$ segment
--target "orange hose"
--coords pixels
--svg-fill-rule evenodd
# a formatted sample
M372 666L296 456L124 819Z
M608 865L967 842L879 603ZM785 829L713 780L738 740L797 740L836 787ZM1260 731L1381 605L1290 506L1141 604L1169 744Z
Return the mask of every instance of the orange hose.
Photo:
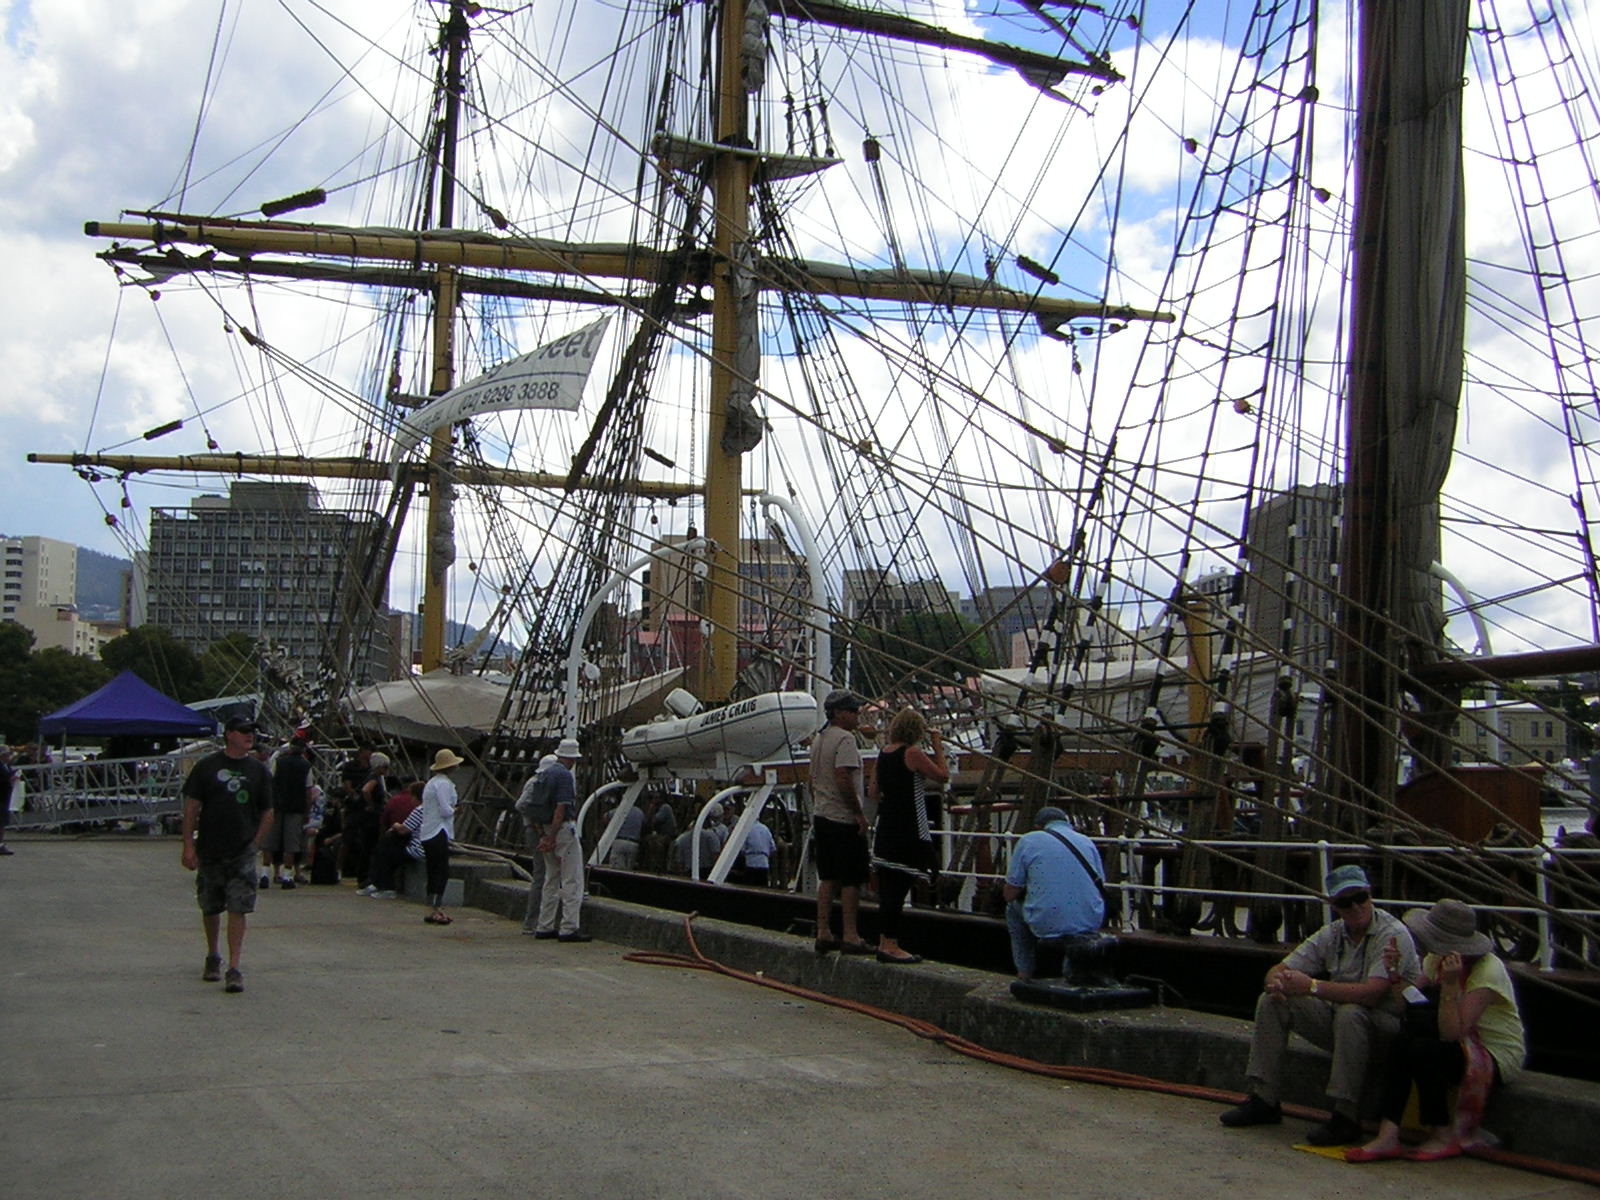
M623 956L627 962L707 971L883 1021L973 1059L1045 1077L1231 1104L1242 1102L1243 1095L1222 1089L1159 1080L1113 1069L1050 1064L990 1049L945 1030L930 1022L733 968L710 959L698 947L691 924L698 913L691 912L682 919L690 954L662 951L634 951ZM1600 1185L1600 1171L1495 1149L1476 1148L1465 1151L1468 1155L1501 1165L1592 1185ZM1324 1110L1285 1103L1283 1111L1296 1118L1317 1119L1328 1116Z

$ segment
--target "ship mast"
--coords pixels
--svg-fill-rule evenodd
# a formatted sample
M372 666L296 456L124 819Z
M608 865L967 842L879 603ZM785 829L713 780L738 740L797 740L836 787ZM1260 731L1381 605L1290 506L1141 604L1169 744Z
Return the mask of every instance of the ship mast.
M704 511L709 573L705 581L703 617L706 627L695 690L700 699L716 704L731 699L737 671L739 598L738 561L742 450L724 445L741 323L736 273L742 261L748 270L751 160L746 154L718 153L713 164L713 195L715 204L711 372L707 429ZM719 13L715 139L717 146L748 148L748 109L741 78L742 53L746 6L744 0L723 0Z
M880 302L1029 314L1049 333L1074 319L1171 322L1174 314L1012 290L983 279L936 271L871 272L794 259L759 257L750 237L753 183L763 156L752 144L746 67L765 52L764 30L745 0L724 0L715 7L714 124L710 182L715 208L711 245L688 259L647 246L579 243L513 235L463 234L454 228L459 182L455 163L463 98L463 64L470 34L470 0L451 0L441 31L441 117L431 139L437 220L425 219L417 232L144 211L136 221L86 223L85 234L114 240L101 257L114 264L145 267L157 278L183 270L427 289L433 298L430 395L443 395L455 384L455 317L464 295L483 294L626 306L626 297L603 290L605 278L652 284L674 277L712 286L712 339L704 487L641 485L638 495L703 494L707 557L700 613L705 633L695 689L706 702L730 699L737 675L739 620L739 509L742 493L742 456L752 445L750 412L732 412L757 386L755 299L763 289ZM553 478L566 488L591 486L587 478L454 466L448 428L432 435L425 468L402 462L395 478L405 486L421 480L429 492L420 661L425 671L443 663L448 571L454 557L451 500L457 482L485 482L537 488ZM1103 57L1081 62L957 35L921 23L839 4L792 6L780 0L769 9L783 18L975 54L1016 70L1043 91L1075 73L1110 82L1120 78ZM175 469L371 479L368 465L348 460L323 466L311 460L237 454L160 457L37 454L29 459L125 472ZM528 279L528 274L581 279L582 286ZM185 255L183 244L205 247L204 253Z
M1444 624L1439 585L1429 572L1440 555L1439 494L1449 467L1461 387L1465 313L1464 191L1461 143L1461 114L1467 26L1467 0L1440 0L1423 6L1404 0L1364 0L1359 6L1360 37L1355 205L1344 494L1335 706L1335 826L1360 831L1394 800L1399 730L1396 719L1402 689L1416 694L1423 711L1418 726L1448 728L1452 714L1438 693L1417 688L1415 672L1441 657Z

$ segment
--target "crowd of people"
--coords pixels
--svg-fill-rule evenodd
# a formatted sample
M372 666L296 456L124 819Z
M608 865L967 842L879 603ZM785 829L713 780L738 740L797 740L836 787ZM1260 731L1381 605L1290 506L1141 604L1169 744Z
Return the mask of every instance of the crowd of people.
M1233 1129L1281 1123L1284 1067L1292 1033L1329 1052L1328 1117L1305 1134L1313 1147L1343 1147L1347 1162L1454 1158L1481 1142L1483 1110L1496 1090L1518 1079L1525 1058L1522 1023L1512 982L1470 906L1450 898L1398 918L1377 906L1364 868L1344 863L1329 871L1323 887L1333 918L1267 971L1255 1012L1244 1100L1219 1118ZM201 978L243 991L241 956L247 920L262 889L355 878L360 896L393 899L401 870L422 867L431 925L452 923L443 906L458 797L452 776L465 760L450 748L437 750L425 779L397 779L387 754L364 747L337 764L338 794L330 798L316 781L313 746L304 730L276 749L261 745L254 722L237 716L226 723L222 748L195 763L184 785L182 865L193 872L207 948ZM817 875L815 951L873 956L884 965L922 961L901 945L903 906L918 879L936 879L937 789L952 777L941 737L911 708L888 721L871 775L863 769L862 698L840 689L824 700L825 725L810 741L811 839ZM1029 983L1040 973L1040 950L1098 934L1106 919L1104 869L1095 846L1059 808L1046 806L1012 848L1002 893L1017 978ZM532 867L522 931L536 938L583 944L584 858L574 769L583 758L577 740L568 736L537 764L515 801ZM656 794L622 816L608 863L628 871L664 847L672 870L704 878L734 835L739 811L713 802L682 827L669 797ZM767 822L746 822L734 882L765 888L781 846ZM875 879L878 899L876 942L862 936L860 894ZM1409 1148L1400 1136L1412 1091L1426 1140ZM0 813L11 774L8 752L0 756Z

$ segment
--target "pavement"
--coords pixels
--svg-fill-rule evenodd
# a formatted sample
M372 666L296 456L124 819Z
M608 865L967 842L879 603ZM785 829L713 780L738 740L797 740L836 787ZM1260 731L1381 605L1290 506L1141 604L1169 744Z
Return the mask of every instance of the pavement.
M522 937L517 920L463 908L449 927L428 927L415 903L357 898L353 885L263 893L245 946L243 995L199 980L204 949L190 875L180 868L176 838L13 836L14 857L0 859L0 1190L8 1197L528 1197L954 1197L1164 1195L1420 1197L1471 1194L1477 1200L1592 1198L1594 1189L1478 1161L1356 1167L1294 1150L1299 1125L1223 1132L1213 1103L1054 1081L963 1058L880 1021L723 977L624 961L629 947L604 941L572 946Z

